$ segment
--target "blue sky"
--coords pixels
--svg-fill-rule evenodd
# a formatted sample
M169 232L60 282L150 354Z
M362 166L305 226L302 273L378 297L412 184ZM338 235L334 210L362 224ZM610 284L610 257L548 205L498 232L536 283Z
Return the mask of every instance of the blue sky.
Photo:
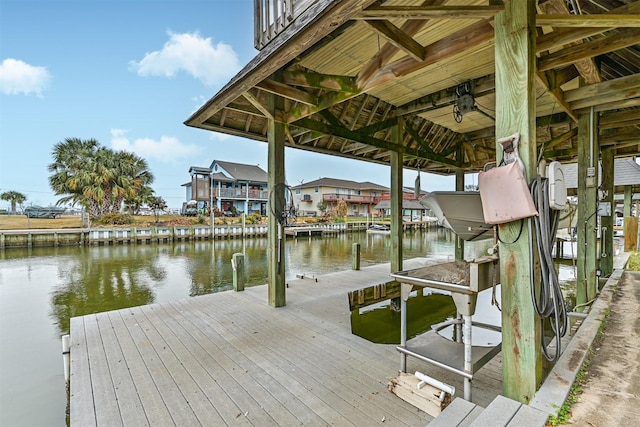
M27 204L54 204L58 199L49 187L47 166L51 163L53 145L68 138L95 139L108 148L132 151L147 160L155 178L152 188L172 207L179 207L185 199L184 183L189 182L189 166L209 166L213 159L258 165L267 170L267 144L188 127L182 123L209 99L258 53L253 46L253 0L40 0L0 0L0 191L19 191L28 196ZM389 167L290 149L286 150L286 179L293 186L323 177L329 177L389 185ZM428 191L454 189L454 180L422 173L422 188ZM405 171L405 185L413 185L416 171Z

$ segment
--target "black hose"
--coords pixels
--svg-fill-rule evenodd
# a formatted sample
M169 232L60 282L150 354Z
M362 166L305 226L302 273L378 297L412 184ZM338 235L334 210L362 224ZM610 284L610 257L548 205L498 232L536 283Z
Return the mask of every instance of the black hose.
M549 184L548 179L538 176L532 183L530 189L538 214L535 218L537 246L541 269L540 286L537 287L532 274L530 280L532 299L537 315L541 317L542 339L542 350L547 360L554 362L559 359L561 351L561 339L566 333L568 325L566 307L552 255L552 249L554 244L559 221L559 212L549 208ZM547 348L551 341L547 342L544 335L547 322L550 326L556 342L554 355L550 355ZM534 243L530 241L530 246Z
M293 193L290 187L283 183L278 183L271 188L269 195L269 211L276 219L281 226L285 226L296 221L297 213L293 202ZM276 199L281 193L283 200L278 200Z

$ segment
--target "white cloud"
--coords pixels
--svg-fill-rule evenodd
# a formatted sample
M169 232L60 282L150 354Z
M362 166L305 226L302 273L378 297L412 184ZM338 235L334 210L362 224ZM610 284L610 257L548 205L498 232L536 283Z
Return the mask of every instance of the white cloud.
M177 138L166 136L161 136L159 141L149 138L139 138L132 141L126 137L127 130L115 129L111 129L111 147L115 150L132 152L145 159L153 159L165 163L174 163L201 153L202 149L196 145L192 144L183 144Z
M0 65L0 92L10 95L25 94L25 95L34 94L41 96L43 90L48 86L51 76L45 67L30 65L20 60L6 58Z
M161 50L145 54L144 58L138 62L130 61L130 67L141 76L161 76L172 77L182 70L209 86L223 83L236 73L240 67L238 56L230 45L220 42L215 45L212 44L211 38L203 38L197 33L188 33L178 34L169 32L169 41L166 42Z

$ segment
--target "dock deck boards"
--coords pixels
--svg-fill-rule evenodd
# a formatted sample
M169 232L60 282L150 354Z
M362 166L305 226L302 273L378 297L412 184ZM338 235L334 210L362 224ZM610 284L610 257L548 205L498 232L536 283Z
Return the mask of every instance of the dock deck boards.
M267 286L251 287L242 292L229 291L160 304L155 304L73 318L71 325L71 390L70 405L72 426L165 425L245 425L276 426L367 425L424 426L433 418L408 404L387 390L388 380L397 374L401 358L394 345L375 344L352 334L347 292L390 280L388 263L351 271L288 281L287 306L275 309L267 305ZM501 370L499 356L475 375L473 387L474 402L484 407L501 392ZM420 370L462 389L462 378L409 357L409 371ZM434 261L422 258L406 261L404 268L415 268Z

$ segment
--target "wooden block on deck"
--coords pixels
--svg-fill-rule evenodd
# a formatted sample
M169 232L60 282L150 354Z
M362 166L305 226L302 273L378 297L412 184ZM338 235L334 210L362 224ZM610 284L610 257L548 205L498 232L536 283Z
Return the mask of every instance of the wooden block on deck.
M413 375L407 373L399 372L397 379L393 377L388 385L389 390L402 399L423 411L435 417L441 414L451 401L451 396L447 393L442 402L439 398L441 390L426 384L422 388L418 389L419 380Z

